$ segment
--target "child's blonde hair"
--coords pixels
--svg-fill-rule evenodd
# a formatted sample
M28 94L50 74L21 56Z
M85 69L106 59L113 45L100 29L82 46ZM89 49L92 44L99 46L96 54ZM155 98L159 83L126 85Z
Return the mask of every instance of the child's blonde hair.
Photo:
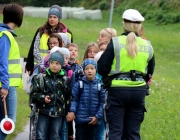
M93 42L90 42L87 46L87 47L84 54L83 61L88 58L88 51L92 48L94 47L97 51L98 53L99 49L97 43Z
M68 43L70 44L66 45L66 48L70 49L68 48L71 46L77 48L78 51L78 45L74 43Z
M102 35L107 36L110 40L112 37L116 37L117 35L117 31L113 28L106 28L100 31L100 35Z

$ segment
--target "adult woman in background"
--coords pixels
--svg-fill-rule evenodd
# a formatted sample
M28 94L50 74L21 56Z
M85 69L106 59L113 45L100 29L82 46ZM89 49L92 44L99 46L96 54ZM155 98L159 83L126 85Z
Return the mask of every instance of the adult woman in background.
M146 87L146 82L150 79L149 75L153 75L155 64L155 59L153 53L153 49L149 41L143 39L139 37L138 32L141 27L141 22L145 20L138 11L134 9L127 9L123 14L123 23L124 33L121 34L121 36L113 38L108 45L106 51L102 55L98 62L98 73L103 77L104 83L107 87L107 96L104 107L105 111L105 117L107 133L108 140L119 140L122 138L122 134L125 136L126 140L140 140L140 126L144 118L145 105Z
M39 63L39 64L43 63L43 59L46 55L48 53L48 49L47 42L49 35L51 35L53 33L58 33L62 32L68 34L71 39L71 41L73 41L73 37L71 32L60 20L62 17L62 11L61 7L57 5L52 5L54 6L51 6L49 11L48 14L48 21L41 27L37 30L34 37L28 54L26 66L26 70L28 71L29 75L32 75L34 66L34 63ZM54 45L56 45L56 42L54 42Z

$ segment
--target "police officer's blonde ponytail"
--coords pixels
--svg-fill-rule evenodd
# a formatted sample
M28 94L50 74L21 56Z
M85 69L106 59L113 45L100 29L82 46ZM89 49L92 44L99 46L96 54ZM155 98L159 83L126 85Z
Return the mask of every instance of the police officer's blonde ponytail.
M132 58L136 57L138 53L138 47L136 43L136 34L134 33L138 33L139 29L140 31L141 25L142 24L137 23L127 22L123 22L124 28L124 32L130 32L127 36L126 43L127 47L127 51L128 55Z

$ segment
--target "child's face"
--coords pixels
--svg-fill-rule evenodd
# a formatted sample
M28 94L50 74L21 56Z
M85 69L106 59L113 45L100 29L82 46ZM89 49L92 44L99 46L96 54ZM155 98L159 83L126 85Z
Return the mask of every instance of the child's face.
M97 41L100 42L105 41L109 42L110 41L109 37L106 36L102 34L101 33Z
M95 47L91 47L88 51L88 58L94 58L94 57L98 52L98 51Z
M99 46L99 50L102 51L106 50L107 46L107 44L101 44L103 45Z
M78 49L76 47L70 46L68 47L70 48L68 48L70 52L70 58L71 60L75 60L78 55Z
M48 43L50 50L55 46L59 46L59 43L57 38L53 37L51 37L50 39L49 37L49 42Z
M65 53L64 58L64 66L66 66L68 64L69 58Z
M50 70L54 73L59 73L60 69L61 71L61 66L59 62L57 61L50 61L50 67L49 65Z
M94 80L96 74L96 70L94 66L95 65L89 64L85 67L84 71L85 77L86 75L87 80L91 81Z

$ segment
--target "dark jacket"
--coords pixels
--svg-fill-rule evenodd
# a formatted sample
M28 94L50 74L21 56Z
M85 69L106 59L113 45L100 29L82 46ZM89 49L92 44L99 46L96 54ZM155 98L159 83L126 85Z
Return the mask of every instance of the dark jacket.
M26 66L25 67L27 71L31 71L30 75L32 75L34 66L34 57L33 53L34 49L34 44L36 37L39 32L39 29L41 28L38 28L35 34L31 43L31 44L27 58ZM73 42L73 37L72 32L68 29L67 28L67 32L71 34L72 38L71 37L71 42Z
M83 86L81 89L79 80L75 85L72 90L72 99L71 103L70 112L74 112L76 117L74 121L78 124L86 123L88 123L92 120L88 117L92 117L95 116L98 120L99 122L102 118L103 114L103 107L105 92L105 91L101 86L101 88L98 92L98 83L100 83L98 79L96 78L92 81L88 81L85 76L80 80L83 82Z
M36 103L37 106L39 110L39 113L46 114L53 116L58 116L65 115L65 112L69 111L67 109L70 99L71 93L70 88L68 84L68 80L64 71L65 70L61 70L61 72L57 74L53 73L48 69L46 69L46 73L45 75L39 74L33 77L32 81L30 97L30 102L32 103ZM51 101L50 103L45 103L45 96L49 94Z
M105 77L110 73L111 69L111 68L115 54L114 53L114 49L112 40L112 38L110 42L107 47L107 48L98 61L98 73L103 77ZM154 54L152 58L149 62L147 68L147 74L145 78L148 82L151 77L149 77L149 73L151 75L153 75L155 66L155 59ZM121 35L128 35L128 33L124 33Z

